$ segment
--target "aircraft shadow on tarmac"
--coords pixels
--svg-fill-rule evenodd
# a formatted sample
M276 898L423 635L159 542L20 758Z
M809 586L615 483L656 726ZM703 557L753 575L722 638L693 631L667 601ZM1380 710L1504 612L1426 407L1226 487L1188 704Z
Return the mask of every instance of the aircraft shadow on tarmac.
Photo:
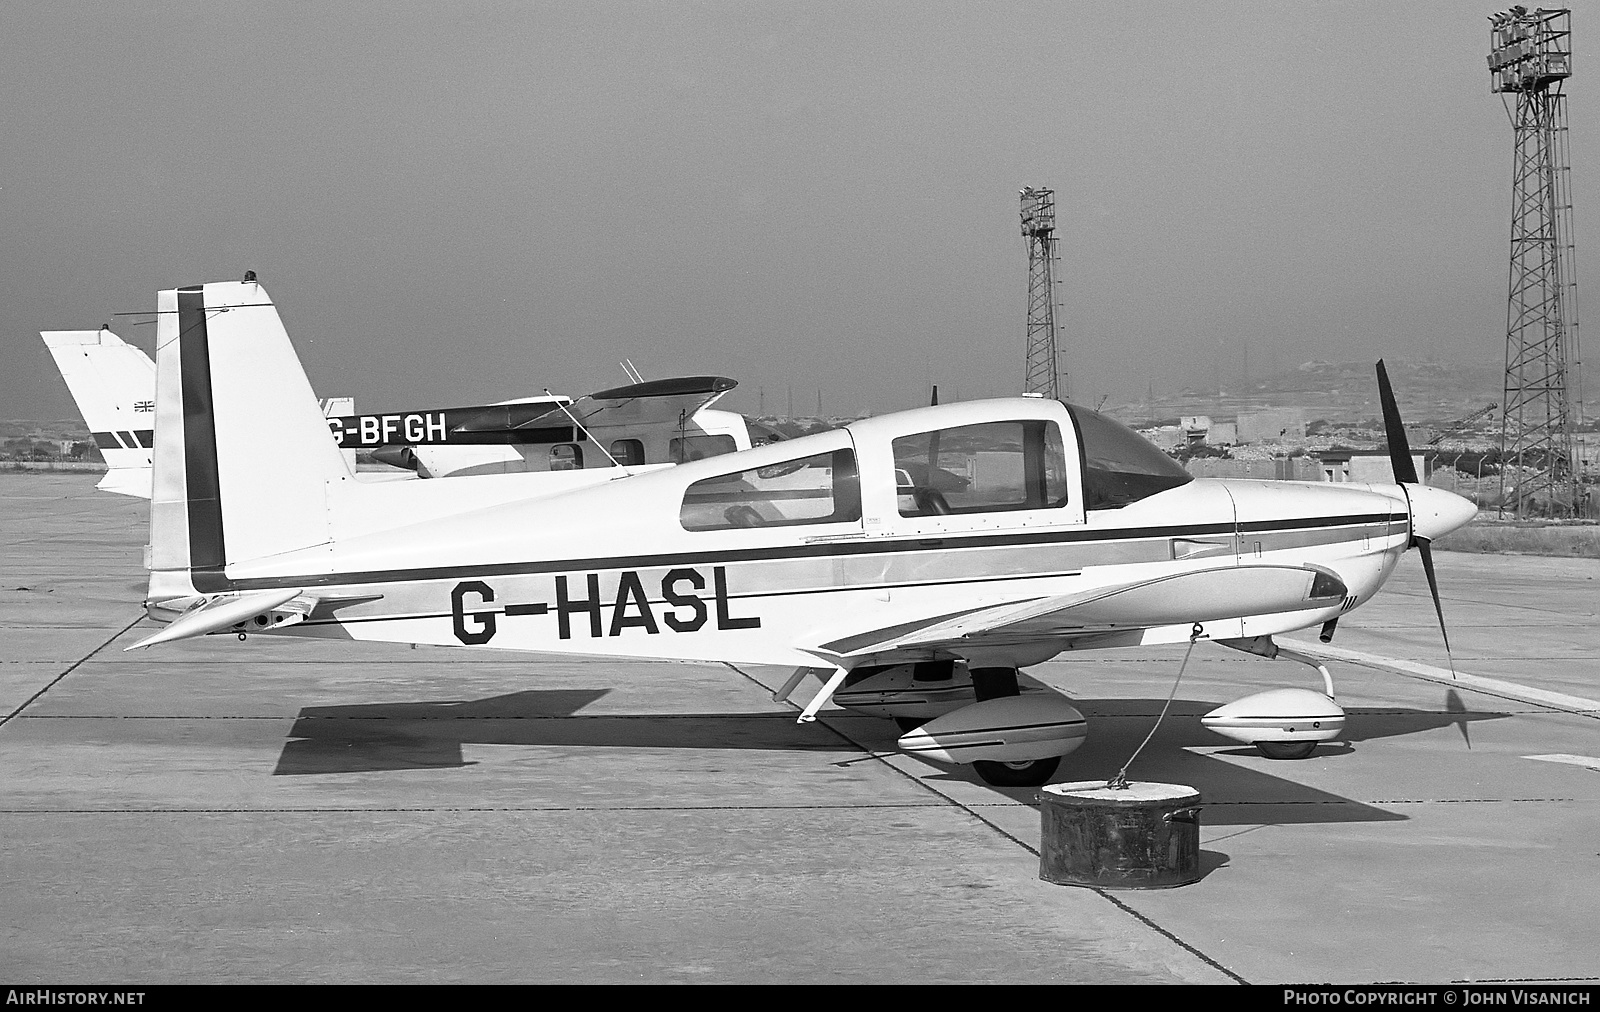
M577 711L606 695L611 690L529 690L477 700L356 704L302 708L292 728L273 775L313 775L464 767L464 744L713 750L742 749L794 752L854 753L842 733L869 750L891 752L898 732L891 721L830 711L816 724L798 725L790 711L752 713L579 715ZM1318 759L1338 759L1358 751L1362 742L1456 726L1469 748L1468 723L1508 716L1499 712L1467 712L1452 691L1439 711L1392 708L1348 708L1345 740L1320 746L1312 760L1270 761L1251 748L1222 747L1224 740L1200 726L1199 717L1219 704L1203 700L1175 699L1156 734L1129 770L1129 779L1186 784L1201 791L1208 825L1235 825L1399 821L1406 817L1295 781L1296 771L1314 772ZM1087 743L1065 759L1057 781L1106 780L1119 770L1148 732L1164 701L1157 699L1076 699L1075 704L1091 721ZM979 782L969 768L929 764L925 779ZM1023 803L1036 803L1034 788L987 788Z
M1311 759L1297 761L1269 760L1252 747L1230 745L1200 724L1199 718L1221 703L1188 699L1174 699L1158 731L1128 770L1129 780L1184 784L1201 791L1206 825L1236 825L1400 821L1407 818L1297 781L1320 766L1320 760L1353 761L1363 742L1456 726L1469 747L1467 726L1470 722L1503 718L1510 714L1465 710L1454 690L1447 692L1442 710L1346 707L1346 732L1340 741L1320 745ZM1157 699L1074 699L1074 703L1089 720L1090 734L1084 745L1065 759L1057 781L1109 779L1123 766L1148 733L1164 701ZM1031 800L1031 794L1007 792L1019 800Z
M576 711L606 695L610 689L588 690L529 690L477 700L359 704L302 708L292 728L273 775L306 775L464 766L463 744L632 748L746 749L784 751L850 751L849 744L821 726L797 724L791 711L757 713L578 715Z

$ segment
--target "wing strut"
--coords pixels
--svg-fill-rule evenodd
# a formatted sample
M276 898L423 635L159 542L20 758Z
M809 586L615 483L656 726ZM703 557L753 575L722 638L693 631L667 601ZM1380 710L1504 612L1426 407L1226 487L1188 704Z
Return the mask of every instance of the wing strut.
M775 691L770 695L774 702L781 703L786 701L811 669L807 667L796 668L792 675Z
M849 673L849 667L835 665L836 670L799 716L797 723L807 723L815 721L817 713L828 701L844 680Z

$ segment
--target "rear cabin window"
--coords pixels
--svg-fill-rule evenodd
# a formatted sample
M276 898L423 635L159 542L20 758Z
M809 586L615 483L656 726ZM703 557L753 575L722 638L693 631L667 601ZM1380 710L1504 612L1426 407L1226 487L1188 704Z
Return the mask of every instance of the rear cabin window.
M583 468L583 457L581 448L574 444L559 444L551 448L549 455L549 470L556 471L579 469Z
M1067 500L1066 465L1059 426L1043 419L986 423L942 429L899 438L893 441L899 513L906 517L1052 508L1064 505Z
M609 451L612 458L619 464L625 466L633 466L645 464L645 452L643 442L637 439L619 439L612 442Z
M861 513L859 478L853 451L845 449L747 470L696 481L687 488L680 511L680 522L685 529L695 531L860 521Z
M1090 509L1110 509L1117 508L1189 482L1192 478L1179 463L1131 429L1097 412L1069 404L1069 410L1077 427L1083 447L1085 494L1085 508Z
M726 434L700 435L672 438L669 443L669 456L674 463L683 463L734 452L738 449L734 437Z

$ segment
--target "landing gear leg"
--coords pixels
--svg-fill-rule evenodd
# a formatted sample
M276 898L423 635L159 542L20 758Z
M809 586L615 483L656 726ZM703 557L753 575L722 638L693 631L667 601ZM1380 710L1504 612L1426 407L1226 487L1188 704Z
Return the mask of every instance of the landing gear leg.
M1060 761L1060 756L1043 759L1016 763L981 760L972 764L980 779L993 786L1018 787L1043 785L1055 773ZM989 699L1020 695L1017 669L1008 667L996 668L972 668L971 673L977 702Z
M1277 760L1296 760L1308 758L1314 753L1318 742L1279 742L1261 741L1253 744L1266 758ZM1326 696L1331 700L1336 699L1332 677L1326 666L1314 658L1279 645L1276 651L1277 658L1295 661L1312 667L1323 677Z
M1336 700L1333 682L1331 675L1326 666L1316 659L1288 648L1277 646L1276 657L1298 662L1313 667L1324 679L1325 693L1330 700Z

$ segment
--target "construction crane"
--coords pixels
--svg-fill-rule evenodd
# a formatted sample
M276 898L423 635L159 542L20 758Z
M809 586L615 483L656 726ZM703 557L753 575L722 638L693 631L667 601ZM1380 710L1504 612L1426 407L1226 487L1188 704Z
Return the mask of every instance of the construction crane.
M1475 421L1494 411L1498 406L1497 402L1492 402L1469 415L1451 422L1435 436L1427 442L1427 446L1435 446L1448 436L1466 427Z

